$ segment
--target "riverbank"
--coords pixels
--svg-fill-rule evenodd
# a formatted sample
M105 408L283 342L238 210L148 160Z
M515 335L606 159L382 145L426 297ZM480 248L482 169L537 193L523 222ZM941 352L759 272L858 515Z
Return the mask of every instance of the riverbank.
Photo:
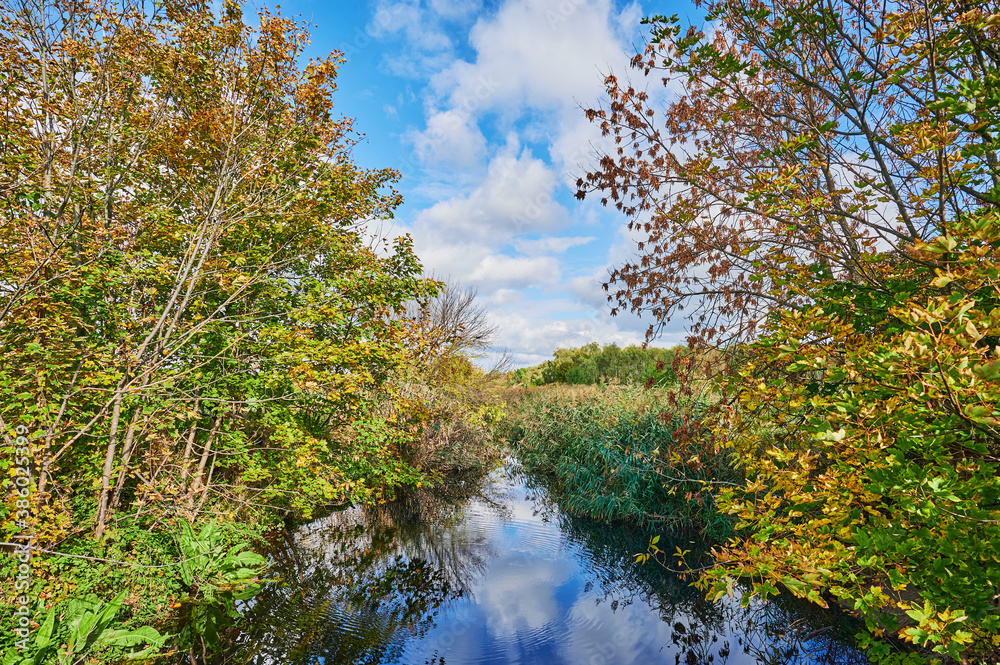
M38 519L39 529L26 576L24 623L25 642L19 642L19 616L0 616L0 649L6 664L46 664L85 658L95 662L119 662L129 656L203 664L224 651L240 631L238 606L266 588L269 569L264 558L274 534L345 506L384 505L400 493L437 486L461 487L463 474L485 473L504 451L501 431L509 387L498 378L467 368L457 376L401 383L376 417L358 418L322 444L322 457L312 463L317 472L332 462L354 489L349 501L318 501L307 494L275 492L243 475L238 482L220 474L205 483L205 500L193 511L188 503L162 491L155 502L142 502L142 489L126 483L122 502L132 510L113 515L99 541L88 528L71 529L73 524L93 525L94 505L84 490L66 496L54 520L59 536L53 537L50 524ZM14 579L18 561L13 555L4 557L0 568ZM73 632L81 621L87 628L74 639ZM271 492L275 501L261 500Z

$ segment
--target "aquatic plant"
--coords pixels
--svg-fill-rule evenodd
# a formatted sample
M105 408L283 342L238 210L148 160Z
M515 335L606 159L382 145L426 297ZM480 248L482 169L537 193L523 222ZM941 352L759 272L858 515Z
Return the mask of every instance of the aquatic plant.
M606 389L571 390L567 388L536 390L526 398L521 408L521 437L515 444L517 453L526 470L541 478L566 511L605 520L619 519L656 526L663 531L695 530L712 539L731 535L733 520L717 511L714 496L716 487L737 485L741 481L726 452L713 448L688 427L706 405L701 399L680 407L669 407L659 392L613 386Z

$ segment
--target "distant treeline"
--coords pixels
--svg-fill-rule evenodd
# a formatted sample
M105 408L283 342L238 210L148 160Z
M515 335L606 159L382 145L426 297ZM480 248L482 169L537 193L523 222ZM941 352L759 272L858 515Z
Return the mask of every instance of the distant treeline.
M625 384L663 385L674 382L676 378L672 365L675 354L684 347L660 348L633 346L621 348L614 344L602 347L594 342L581 347L569 349L556 349L553 359L532 367L518 369L513 372L514 380L527 386L534 386L555 383L582 384L590 385L615 381Z

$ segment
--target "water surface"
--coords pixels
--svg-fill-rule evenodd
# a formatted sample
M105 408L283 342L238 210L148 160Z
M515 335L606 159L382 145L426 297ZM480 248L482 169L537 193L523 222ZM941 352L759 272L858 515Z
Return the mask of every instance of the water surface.
M248 616L254 628L240 639L235 659L253 663L488 664L603 665L640 663L644 665L859 664L869 661L851 645L850 635L857 630L844 615L788 601L739 607L739 596L711 604L686 581L654 564L637 566L630 555L644 550L650 534L623 526L610 526L564 515L541 488L530 488L512 461L480 481L461 487L448 499L421 491L392 504L335 513L298 528L276 547L274 558L283 583L269 587L256 598ZM686 540L675 544L695 550L699 545Z

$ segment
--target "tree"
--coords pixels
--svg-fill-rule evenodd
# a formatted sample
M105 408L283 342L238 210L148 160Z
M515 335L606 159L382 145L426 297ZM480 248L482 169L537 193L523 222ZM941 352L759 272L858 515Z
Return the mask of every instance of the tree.
M869 629L863 640L878 660L924 662L928 652L902 654L878 638L888 630L953 662L996 662L1000 620L995 526L1000 523L997 344L1000 175L997 158L1000 98L1000 3L961 1L874 3L721 0L708 5L713 32L681 31L671 19L652 18L654 41L632 63L647 75L656 70L682 89L661 115L648 92L607 78L611 107L587 112L620 146L580 183L581 196L598 189L630 217L633 230L644 233L640 260L613 273L616 305L654 314L651 333L687 305L695 307L691 341L744 342L726 347L730 369L716 384L726 399L710 418L716 441L726 441L748 473L747 487L723 491L719 504L740 516L746 535L717 550L718 565L701 580L716 595L731 592L734 578L749 578L755 593L765 597L783 590L825 605L834 598L860 611Z
M995 248L1000 221L994 210L983 230L965 229L966 247L958 248L949 234L920 247L928 255L953 256L934 283L951 288L915 296L904 292L885 309L882 324L892 332L873 335L848 317L855 297L839 292L817 294L814 306L779 314L756 343L739 379L726 382L739 404L715 425L730 430L732 446L750 478L747 487L722 492L721 502L752 535L717 550L719 566L702 581L716 593L726 593L734 576L752 579L754 592L766 598L782 588L823 605L834 598L861 612L871 633L862 640L879 660L905 659L889 645L872 640L886 631L960 662L997 662L1000 613L996 600L1000 574L994 546L1000 536L1000 360L994 340L1000 338L1000 310L996 309L1000 263Z
M12 398L0 406L0 428L28 426L37 470L37 509L49 517L96 486L94 532L100 538L114 512L129 503L137 512L197 514L211 500L273 505L307 514L314 504L366 498L410 472L393 461L390 441L371 434L346 440L340 428L365 409L366 394L384 384L398 362L401 328L392 315L428 291L408 239L397 239L378 252L368 248L361 233L365 220L388 217L401 198L389 188L397 173L389 169L362 171L351 162L352 121L332 115L339 54L298 66L308 33L290 20L262 11L257 29L244 24L240 4L226 1L217 18L208 2L15 2L1 4L0 53L4 73L0 162L0 358L0 383ZM55 538L52 521L38 535Z
M660 77L668 91L678 90L661 110L656 101L662 96L611 75L605 79L610 105L586 113L618 147L578 182L580 199L595 191L629 217L629 228L640 235L640 260L616 268L607 287L615 308L653 314L648 338L686 307L695 341L750 340L768 311L809 301L809 290L836 280L848 282L860 290L891 295L891 285L869 259L874 255L889 256L900 265L929 268L929 263L908 251L917 241L931 239L981 206L997 204L996 122L988 108L995 94L988 84L998 55L992 44L996 3L951 1L882 3L721 0L708 3L712 31L681 30L676 18L649 18L653 39L631 62L646 78Z
M397 377L401 397L390 406L397 420L407 424L411 435L403 448L403 457L417 467L439 473L460 473L475 469L484 469L501 454L498 442L507 407L508 385L502 375L509 358L504 354L489 371L481 369L472 362L491 347L497 328L482 305L476 301L476 288L450 283L440 285L433 297L408 303L405 314L405 344L408 355L407 369Z
M490 348L499 328L490 320L487 310L476 301L479 291L474 287L465 287L455 283L441 284L436 294L423 302L413 301L407 304L406 317L412 330L414 350L421 362L444 361L457 355L465 355L484 351Z

